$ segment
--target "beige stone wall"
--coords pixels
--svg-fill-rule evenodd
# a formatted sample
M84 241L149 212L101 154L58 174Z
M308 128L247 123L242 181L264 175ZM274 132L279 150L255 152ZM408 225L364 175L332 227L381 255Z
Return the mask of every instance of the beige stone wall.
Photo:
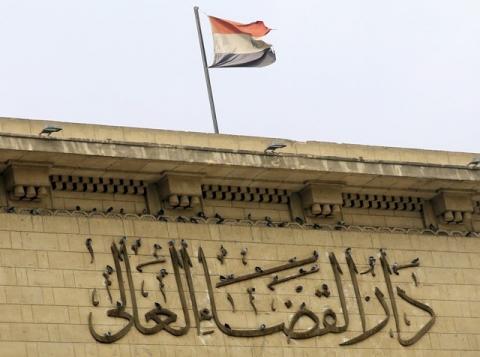
M207 216L213 216L217 213L226 218L233 218L246 219L250 216L253 220L259 220L268 217L275 221L290 221L291 217L289 207L287 204L281 204L245 202L239 202L204 200L204 211Z
M77 206L83 210L90 211L95 209L101 212L105 212L111 207L114 212L118 212L122 209L127 213L132 213L141 214L146 208L145 196L133 195L123 195L112 193L94 193L72 192L54 192L52 196L52 206L57 209L66 210L75 210Z
M377 226L413 228L417 228L420 229L424 227L423 217L421 212L379 210L371 209L359 209L343 208L343 215L344 219L347 224L363 226Z
M206 224L168 223L136 219L93 218L64 216L37 216L1 213L0 218L0 356L76 356L190 356L347 356L478 356L480 349L480 240L475 238L418 235L364 233ZM328 306L336 311L342 321L337 290L327 256L328 252L335 252L344 273L342 277L350 319L348 331L341 334L331 334L306 340L293 340L289 343L283 333L257 338L236 338L225 336L210 321L202 322L202 330L214 329L214 334L197 336L191 312L192 327L185 337L173 337L164 331L152 336L144 336L133 327L125 338L107 346L94 341L88 330L88 314L92 311L95 325L99 331L116 331L120 326L117 320L106 317L105 311L111 307L103 282L102 272L106 265L114 265L109 246L113 240L117 242L124 235L128 236L128 247L138 238L142 238L142 246L137 257L129 249L132 265L152 259L152 245L159 242L168 261L160 266L170 272L165 279L167 303L163 303L155 275L159 266L145 268L145 273L133 273L141 315L153 307L156 300L179 315L178 325L184 324L168 251L168 240L187 240L193 263L192 271L199 308L210 308L202 269L197 259L197 248L202 246L207 256L213 282L218 282L218 276L233 273L238 276L253 271L255 266L268 267L282 264L295 255L298 259L311 256L313 250L319 251L320 272L280 285L272 292L265 286L271 279L266 277L214 290L221 320L236 328L258 328L263 322L267 325L288 321L303 301L319 316ZM378 254L378 248L385 248L390 262L405 263L416 257L420 257L421 267L401 271L399 276L392 275L393 284L406 290L408 294L430 305L436 313L437 319L432 329L414 346L402 347L388 332L396 327L392 317L383 331L352 347L340 347L339 343L360 333L361 326L353 289L344 257L344 249L352 246L352 254L360 271L364 271L369 256ZM375 285L381 289L390 303L381 268L377 259L375 278L368 274L358 276L361 294L372 298L364 304L369 328L385 316L373 292ZM410 336L429 320L426 313L402 301L397 297L404 337ZM253 314L245 289L255 286L258 315ZM317 298L313 292L326 282L333 293L329 298ZM91 265L85 241L90 236L93 241L96 261ZM221 244L229 251L223 266L216 258ZM96 287L101 305L93 308L90 294ZM119 299L118 284L113 273L112 291L114 302ZM240 249L248 248L248 265L241 264ZM237 310L234 314L226 298L226 291L233 296ZM141 297L139 290L142 279L149 294L148 298ZM416 271L420 284L416 288L409 274ZM306 328L312 323L303 320L296 328ZM288 310L283 303L290 298L294 306ZM273 296L278 311L272 312L270 306ZM284 276L295 273L297 268L278 274ZM403 320L404 311L411 322L407 327ZM296 285L303 285L303 293L295 293ZM131 309L131 303L127 290L127 311Z

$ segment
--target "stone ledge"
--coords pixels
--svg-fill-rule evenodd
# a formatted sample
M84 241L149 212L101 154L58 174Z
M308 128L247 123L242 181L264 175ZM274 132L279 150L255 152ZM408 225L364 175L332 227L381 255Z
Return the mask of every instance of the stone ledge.
M220 167L228 167L231 171L221 176L236 178L242 169L248 170L250 179L263 179L283 177L282 181L301 182L312 178L329 180L338 179L339 175L362 185L369 184L374 187L381 187L385 184L376 179L388 180L386 186L403 187L403 184L395 186L395 181L405 180L409 186L430 189L448 188L480 190L480 170L460 166L393 162L372 162L353 160L349 158L296 155L291 154L271 155L255 152L216 151L211 149L186 147L170 147L163 145L133 145L129 143L113 143L56 139L52 138L48 139L36 137L0 134L0 158L14 158L18 160L37 161L47 160L57 167L66 167L73 166L79 168L90 169L87 159L94 158L99 162L108 159L109 164L103 169L110 170L135 171L139 173L159 173L158 168L173 169L181 169L182 171L201 172L213 177ZM427 187L434 180L444 181L432 187ZM448 185L454 182L453 187Z
M54 134L55 138L104 142L127 142L133 145L168 144L175 146L208 148L217 151L226 150L263 152L267 146L274 142L280 142L288 145L280 151L288 154L338 157L351 158L358 160L421 163L421 164L466 165L478 154L432 150L426 150L335 143L331 142L309 141L303 142L278 138L254 137L238 135L191 132L184 132L168 130L72 123L46 120L38 120L0 117L0 132L10 134L37 136L46 125L53 125L63 127L63 131Z

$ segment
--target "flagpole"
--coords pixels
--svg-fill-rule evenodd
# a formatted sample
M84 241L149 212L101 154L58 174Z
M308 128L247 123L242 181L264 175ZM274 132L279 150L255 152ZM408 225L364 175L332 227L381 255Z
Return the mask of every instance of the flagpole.
M197 29L201 52L204 71L207 88L209 99L212 119L215 133L218 134L219 132L217 120L215 107L211 85L210 79L205 50L202 33L199 16L199 7L195 5L194 12L196 21L196 25Z

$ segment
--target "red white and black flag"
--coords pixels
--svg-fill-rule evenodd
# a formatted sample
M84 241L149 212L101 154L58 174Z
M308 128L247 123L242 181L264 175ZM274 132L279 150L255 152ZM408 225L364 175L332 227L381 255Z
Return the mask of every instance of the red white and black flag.
M215 58L210 68L239 67L262 67L275 63L276 57L271 45L261 40L262 37L269 33L271 29L266 26L262 21L258 21L246 24L240 23L211 16L209 16L213 34Z
M236 22L207 15L210 21L213 34L214 49L215 55L213 63L208 67L200 20L198 6L194 6L194 11L204 71L210 106L213 124L215 133L219 133L215 107L210 79L209 68L250 67L262 67L270 65L276 61L276 57L271 45L260 39L271 31L262 21L258 21L246 24Z

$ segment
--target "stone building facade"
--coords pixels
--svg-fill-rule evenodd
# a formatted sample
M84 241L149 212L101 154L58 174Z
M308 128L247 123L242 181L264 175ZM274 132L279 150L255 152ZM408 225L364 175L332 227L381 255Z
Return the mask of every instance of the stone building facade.
M168 131L0 118L0 355L81 357L90 356L330 356L478 356L480 352L480 170L470 161L479 154L419 150ZM64 128L50 135L40 134L47 125ZM274 142L287 145L273 152L264 150Z

